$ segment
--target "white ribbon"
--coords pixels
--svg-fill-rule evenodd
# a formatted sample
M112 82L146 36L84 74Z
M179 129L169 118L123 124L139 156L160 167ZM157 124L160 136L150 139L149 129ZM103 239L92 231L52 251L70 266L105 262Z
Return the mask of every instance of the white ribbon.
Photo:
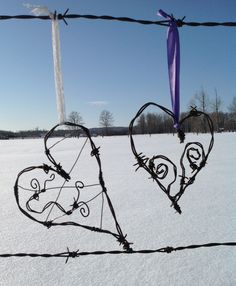
M60 41L59 20L58 22L57 15L55 18L53 13L50 13L47 7L40 6L28 4L24 4L24 6L31 10L32 13L38 16L41 15L49 15L52 20L52 47L53 51L54 71L55 88L56 94L57 109L59 120L59 122L62 123L66 121L65 108L64 92L62 76L61 63Z
M61 62L60 41L59 22L56 16L56 19L52 18L52 46L53 50L54 70L54 76L56 93L57 109L60 123L66 122L65 109L64 92L62 76L61 66Z

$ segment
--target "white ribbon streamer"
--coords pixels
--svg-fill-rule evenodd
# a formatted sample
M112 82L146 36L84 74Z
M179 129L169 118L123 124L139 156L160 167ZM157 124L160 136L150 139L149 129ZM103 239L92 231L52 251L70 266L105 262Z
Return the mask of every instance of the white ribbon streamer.
M60 41L59 22L57 18L56 19L52 18L52 46L53 50L54 70L54 76L56 93L57 109L60 123L62 123L66 121L65 111L65 107L64 92L62 76L61 65Z
M60 39L59 24L57 17L58 16L54 17L54 14L49 12L48 8L44 6L41 6L29 4L22 4L26 7L31 10L32 13L38 16L41 15L49 15L52 20L52 47L53 51L54 71L55 88L56 94L57 109L59 120L59 122L62 123L66 121L65 108L64 92L62 76L61 65Z

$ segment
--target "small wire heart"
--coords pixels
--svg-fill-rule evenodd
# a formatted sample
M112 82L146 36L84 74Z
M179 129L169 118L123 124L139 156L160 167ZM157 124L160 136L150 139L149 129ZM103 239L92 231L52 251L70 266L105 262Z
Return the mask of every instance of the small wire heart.
M135 122L143 113L150 106L161 110L172 118L174 124L175 120L175 117L172 111L162 106L152 102L148 102L141 107L135 116L131 121L129 127L131 149L137 161L136 165L136 171L140 168L142 168L148 172L152 179L157 183L159 187L167 196L172 203L172 205L178 213L182 212L178 202L189 185L193 184L197 175L206 164L209 155L212 149L214 142L214 133L212 119L205 113L197 110L193 107L189 114L182 119L179 123L178 130L177 130L180 143L184 143L185 137L184 128L186 123L189 119L193 119L197 117L203 117L204 120L210 131L210 139L206 152L201 142L189 142L185 145L184 150L180 158L179 169L174 162L164 155L155 155L150 158L145 155L144 152L137 152L134 138L135 132ZM175 185L178 177L180 177L179 186L179 191L173 195L171 193L172 186Z

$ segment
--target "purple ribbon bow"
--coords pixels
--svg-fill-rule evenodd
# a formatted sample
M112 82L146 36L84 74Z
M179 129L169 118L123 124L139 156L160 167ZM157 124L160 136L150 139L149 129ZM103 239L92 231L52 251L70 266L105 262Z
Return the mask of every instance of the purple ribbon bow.
M168 65L169 79L171 98L172 105L172 109L174 116L174 127L179 130L179 120L180 106L179 89L179 85L180 63L180 52L179 35L178 31L177 24L174 18L167 14L162 10L161 11L160 9L158 14L165 18L169 20L169 27L167 33L167 51Z

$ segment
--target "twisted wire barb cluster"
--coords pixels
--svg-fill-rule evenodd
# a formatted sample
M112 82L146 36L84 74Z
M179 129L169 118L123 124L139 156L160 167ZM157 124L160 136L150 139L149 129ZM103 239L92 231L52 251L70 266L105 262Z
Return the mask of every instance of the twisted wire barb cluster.
M106 15L102 15L78 14L68 14L66 13L70 10L68 9L62 14L57 14L55 11L54 16L59 20L63 20L67 25L66 19L79 19L98 20L102 20L115 21L131 23L136 23L144 25L151 25L166 26L170 25L168 20L155 21L140 19L136 19L128 17L117 17ZM186 26L195 27L203 26L208 27L224 26L225 27L236 27L236 22L214 22L210 21L204 22L185 22L183 17L183 19L178 19L176 20L178 27ZM13 19L20 20L30 20L34 19L41 20L51 20L51 16L47 15L41 15L37 16L33 15L0 15L0 20L9 20Z

